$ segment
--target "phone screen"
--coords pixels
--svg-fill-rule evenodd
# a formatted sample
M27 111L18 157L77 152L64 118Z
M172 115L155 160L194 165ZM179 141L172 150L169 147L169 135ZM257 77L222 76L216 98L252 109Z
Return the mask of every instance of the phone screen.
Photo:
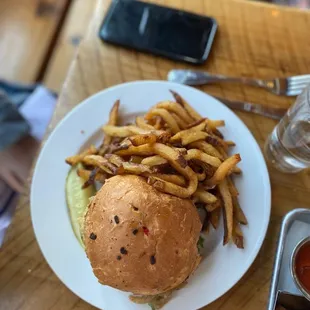
M186 61L192 63L201 63L207 59L215 34L217 28L217 24L213 18L194 14L138 1L122 0L117 0L112 3L100 30L99 35L102 39L109 42L171 58L173 59Z

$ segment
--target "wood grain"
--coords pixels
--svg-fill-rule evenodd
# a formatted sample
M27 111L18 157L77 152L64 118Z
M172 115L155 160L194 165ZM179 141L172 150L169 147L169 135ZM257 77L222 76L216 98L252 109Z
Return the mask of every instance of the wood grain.
M310 13L289 8L237 0L162 0L156 2L164 5L187 9L187 10L213 16L219 21L219 31L210 58L203 68L211 72L235 75L269 77L308 73L310 69L310 43L309 39ZM5 245L0 254L0 309L94 309L70 292L53 274L41 255L34 237L29 217L29 187L23 196ZM49 127L49 134L62 117L82 100L101 89L120 83L133 80L150 79L165 79L168 71L173 68L191 68L191 66L121 48L103 44L96 36L98 27L110 1L98 0L90 26L88 34L83 41L71 66L52 121ZM259 254L252 266L238 284L222 297L203 309L210 310L260 310L266 308L276 243L282 217L289 211L297 207L307 207L310 200L310 176L307 171L296 175L285 175L269 167L272 186L272 206L271 221L265 241ZM246 100L271 106L288 107L295 99L278 97L259 89L237 85L213 85L200 88L208 93L232 99ZM261 146L277 122L263 117L237 111L239 116L246 124Z
M24 82L34 82L39 74L49 48L52 39L67 4L68 0L27 0L23 1L17 0L0 0L0 7L0 78Z
M72 3L69 11L59 39L56 45L43 79L43 82L45 86L57 92L60 92L72 59L78 47L80 42L86 34L90 20L93 14L96 4L96 0L91 0L87 1L83 0L74 0Z

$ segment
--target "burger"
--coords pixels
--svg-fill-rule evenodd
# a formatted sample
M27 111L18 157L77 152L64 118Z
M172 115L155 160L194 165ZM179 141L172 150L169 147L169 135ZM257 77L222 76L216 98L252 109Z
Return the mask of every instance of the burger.
M193 272L197 267L201 258L197 248L197 244L202 226L197 210L192 201L188 199L183 199L158 191L146 182L144 178L133 175L118 175L108 179L91 201L84 218L83 236L86 252L94 273L101 284L110 286L117 289L134 293L135 295L152 296L170 291L180 286Z

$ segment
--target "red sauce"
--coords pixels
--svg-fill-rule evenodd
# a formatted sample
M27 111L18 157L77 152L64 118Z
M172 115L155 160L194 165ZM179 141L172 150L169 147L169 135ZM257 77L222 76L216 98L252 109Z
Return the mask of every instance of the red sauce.
M297 253L295 260L295 269L297 277L298 278L300 283L304 288L306 291L310 293L310 242L308 242L302 246Z

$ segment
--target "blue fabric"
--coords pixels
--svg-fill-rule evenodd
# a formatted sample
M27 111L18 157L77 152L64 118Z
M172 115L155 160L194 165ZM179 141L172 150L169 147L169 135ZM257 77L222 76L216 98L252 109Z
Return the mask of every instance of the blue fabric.
M15 83L11 83L0 79L0 151L3 150L16 142L29 133L30 127L26 120L22 116L18 111L18 109L35 89L37 85L32 85L28 86Z

